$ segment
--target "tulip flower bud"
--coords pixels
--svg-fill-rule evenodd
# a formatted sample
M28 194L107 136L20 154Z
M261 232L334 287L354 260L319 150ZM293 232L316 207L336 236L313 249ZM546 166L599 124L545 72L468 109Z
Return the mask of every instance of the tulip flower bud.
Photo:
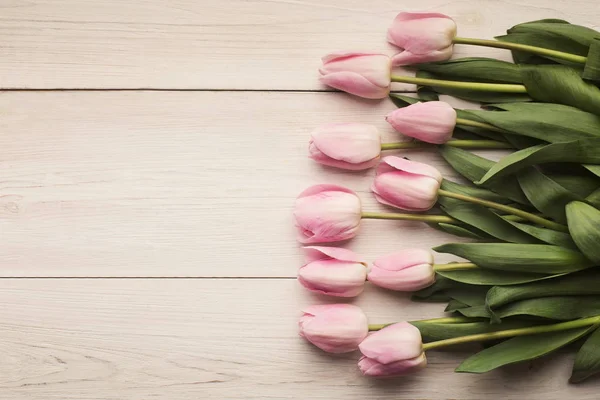
M321 75L321 81L325 84L334 88L362 97L372 99L379 99L384 98L389 94L391 81L391 63L390 59L387 55L374 53L353 53L332 53L322 58L323 64L319 71Z
M354 192L341 186L324 184L310 187L301 193L295 202L294 215L299 232L298 240L303 243L335 242L352 238L356 235L361 221L361 205L360 200Z
M367 274L367 265L358 255L351 251L346 249L333 247L305 247L305 251L307 256L307 263L299 269L298 278L299 282L305 287L311 291L323 294L340 297L355 297L363 291Z
M368 334L368 322L366 316L359 307L348 304L333 304L331 305L316 305L308 307L304 310L304 314L299 320L300 335L316 346L327 352L334 353L342 353L355 351Z
M419 102L403 108L400 108L389 113L386 117L387 122L390 123L395 130L405 135L428 143L441 144L445 143L451 139L456 123L457 113L449 104L439 101L432 101L423 103Z
M375 285L385 288L398 291L417 291L429 286L435 282L435 274L433 268L433 255L429 251L422 249L409 249L378 258L373 264L371 269L368 274L368 280Z
M457 32L456 23L448 16L437 13L411 13L403 12L397 15L388 31L388 41L404 50L392 58L393 66L399 66L430 62L447 60L451 58L453 50L453 40Z
M427 363L425 355L422 349L422 340L420 332L416 327L406 322L403 322L391 325L369 335L365 340L360 343L359 348L363 355L358 364L361 371L365 376L380 377L400 376L415 372L426 367Z
M436 203L440 186L443 178L439 171L435 168L425 164L393 156L389 156L383 158L377 169L377 175L371 189L375 194L376 199L381 203L405 210L414 211L425 211L430 209Z
M309 145L309 152L312 159L322 164L334 167L351 170L361 170L370 168L376 165L379 160L381 148L381 138L377 128L371 125L356 123L345 123L343 124L328 124L320 127L313 131Z

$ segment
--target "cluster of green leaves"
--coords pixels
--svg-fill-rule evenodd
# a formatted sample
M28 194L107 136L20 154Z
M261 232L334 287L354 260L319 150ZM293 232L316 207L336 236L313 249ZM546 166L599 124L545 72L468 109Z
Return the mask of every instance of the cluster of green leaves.
M567 226L568 232L556 231L505 215L482 206L443 197L439 200L439 209L456 220L456 224L435 224L436 228L455 235L472 239L473 243L451 243L437 247L435 251L456 255L477 264L478 268L438 272L435 284L413 295L415 301L447 301L446 312L466 319L459 322L415 323L427 341L568 321L600 315L600 90L596 84L600 79L600 33L560 20L540 20L515 26L497 40L543 47L588 57L585 66L516 51L512 53L516 64L485 58L469 58L419 65L418 76L448 80L521 84L526 86L528 94L489 93L433 87L419 87L418 99L394 94L390 97L399 108L419 101L436 100L439 93L488 104L481 110L456 110L458 118L478 122L478 127L458 124L454 137L464 139L490 139L508 141L517 150L496 162L455 147L440 146L440 154L469 184L443 181L442 189L519 208ZM457 368L458 372L483 373L499 367L540 357L575 342L582 343L575 358L571 382L578 382L600 372L600 331L596 324L585 327L536 335L516 337L493 343L466 360Z
M493 93L462 89L452 89L437 87L420 88L419 92L425 95L424 100L431 100L435 94L446 94L474 101L489 103L537 101L541 102L566 104L593 113L600 115L600 90L596 85L600 80L600 32L586 27L571 24L566 21L558 19L546 19L516 25L508 30L506 35L495 37L500 41L529 45L586 57L585 65L556 58L518 51L512 51L515 64L494 59L474 57L418 65L418 76L437 79L463 81L516 84L522 84L527 88L527 94Z

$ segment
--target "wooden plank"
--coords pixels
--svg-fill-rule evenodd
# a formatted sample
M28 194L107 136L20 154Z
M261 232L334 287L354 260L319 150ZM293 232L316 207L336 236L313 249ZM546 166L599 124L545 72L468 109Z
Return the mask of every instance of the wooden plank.
M320 57L331 51L353 49L383 51L391 55L396 51L384 41L386 30L395 15L401 10L442 12L456 18L461 36L491 38L517 23L542 18L562 18L591 27L598 26L600 11L595 0L529 0L525 2L487 0L474 2L453 0L423 0L413 4L374 0L329 0L317 1L254 0L201 1L191 0L84 1L76 0L4 0L0 6L0 88L131 88L206 89L324 89L317 81ZM507 51L461 46L456 51L457 56L473 55L508 57Z
M580 386L567 384L573 356L565 355L547 358L483 375L453 374L453 370L462 359L477 348L428 353L429 366L423 373L392 381L375 381L361 377L356 368L358 353L331 357L298 338L296 321L302 306L327 300L307 294L294 280L82 280L28 279L23 280L0 280L0 352L0 397L8 399L94 399L151 398L204 399L406 399L448 399L479 400L483 398L560 400L570 398L595 400L600 387L597 379ZM410 303L406 297L371 288L358 301L373 323L441 316L441 304Z
M308 133L320 123L340 121L362 121L378 125L388 142L401 139L381 117L395 107L387 100L371 106L348 95L328 93L125 92L74 92L11 92L0 95L0 149L0 231L3 239L0 248L0 276L294 276L301 259L290 212L296 196L307 186L318 183L337 183L359 191L365 210L383 210L368 191L375 171L352 173L321 167L307 158ZM348 245L371 258L402 248L434 246L455 239L420 223L365 221L360 236ZM456 178L434 151L414 151L397 153L432 164Z

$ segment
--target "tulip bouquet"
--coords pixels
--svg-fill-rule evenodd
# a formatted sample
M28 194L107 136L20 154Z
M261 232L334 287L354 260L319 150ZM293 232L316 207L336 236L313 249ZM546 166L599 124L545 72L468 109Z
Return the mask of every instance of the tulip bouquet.
M456 37L456 23L445 15L433 13L399 13L388 32L388 41L403 50L393 57L378 53L336 53L324 57L321 78L326 85L373 100L389 96L396 107L386 117L388 124L411 141L384 143L373 125L352 123L324 125L313 131L309 143L309 157L325 166L353 170L376 169L371 189L378 202L402 212L375 212L364 210L356 192L333 184L314 185L300 193L293 208L300 243L311 245L304 248L307 262L298 271L298 282L307 289L322 295L350 298L360 295L367 283L389 290L411 292L414 301L447 301L446 316L427 320L371 324L359 307L349 304L307 306L299 323L301 336L327 353L362 352L358 368L365 376L397 376L412 373L426 366L426 352L463 343L481 342L488 346L460 363L457 372L483 373L502 366L541 357L576 341L579 345L570 382L579 382L600 371L600 164L600 32L559 20L543 20L519 24L494 40ZM419 221L472 242L442 244L432 250L460 257L461 261L437 265L430 249L407 249L369 261L345 248L317 245L349 240L358 234L362 219ZM382 152L395 152L423 147L437 150L454 170L464 177L463 183L449 181L434 167ZM511 50L515 63L479 58L449 60L455 45L489 46ZM437 98L439 92L485 103L480 110L456 109ZM392 82L414 83L427 88L415 98L389 93ZM501 149L506 154L497 162L470 152L474 149ZM392 66L415 65L417 77L391 75Z

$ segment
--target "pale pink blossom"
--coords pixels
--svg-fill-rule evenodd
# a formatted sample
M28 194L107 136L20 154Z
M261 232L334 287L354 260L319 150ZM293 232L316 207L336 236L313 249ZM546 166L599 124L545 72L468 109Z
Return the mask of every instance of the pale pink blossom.
M403 12L397 15L388 31L388 41L404 50L392 58L393 65L398 66L429 62L443 61L451 58L453 50L453 41L457 32L456 23L448 16L438 13L413 13Z
M439 101L433 101L429 102L421 102L410 105L406 107L397 109L389 113L386 117L387 122L390 123L395 130L405 135L428 143L441 144L446 143L452 137L456 122L457 115L455 110L447 103Z
M359 307L348 304L332 304L330 305L316 305L307 307L303 310L304 314L299 321L300 335L316 346L327 352L334 353L342 353L355 351L368 334L368 324L367 317Z
M365 376L380 377L399 376L412 373L426 367L427 362L422 347L422 340L420 332L416 327L406 322L401 322L386 327L379 331L370 334L365 340L360 343L359 348L363 355L358 364L361 371Z
M376 285L385 288L398 291L416 291L429 286L435 282L435 274L433 268L433 256L430 251L423 249L408 249L402 251L383 256L375 260L368 274L368 281Z
M376 165L380 158L381 146L381 137L376 127L371 125L358 123L336 123L323 125L313 131L311 137L309 144L309 154L312 159L322 164L343 169L354 170L361 170L370 168Z
M304 248L306 255L306 263L299 269L298 276L299 282L306 288L314 292L327 295L341 297L354 297L358 295L363 291L366 280L367 272L367 264L362 258L350 250L334 247L320 247L315 246Z
M435 168L426 164L421 163L394 156L388 156L383 158L377 169L377 174L373 184L372 189L377 200L381 203L405 210L414 211L422 211L429 210L436 203L440 186L443 178L439 171Z
M340 52L330 54L322 58L323 65L319 70L321 77L321 81L325 84L334 88L362 97L372 99L378 99L385 98L389 94L391 81L391 60L387 55L376 53L344 52Z
M355 236L359 228L361 217L361 202L357 195L349 189L337 185L323 184L309 187L299 195L295 203L294 215L299 234L297 239L303 243L334 242L349 239Z

